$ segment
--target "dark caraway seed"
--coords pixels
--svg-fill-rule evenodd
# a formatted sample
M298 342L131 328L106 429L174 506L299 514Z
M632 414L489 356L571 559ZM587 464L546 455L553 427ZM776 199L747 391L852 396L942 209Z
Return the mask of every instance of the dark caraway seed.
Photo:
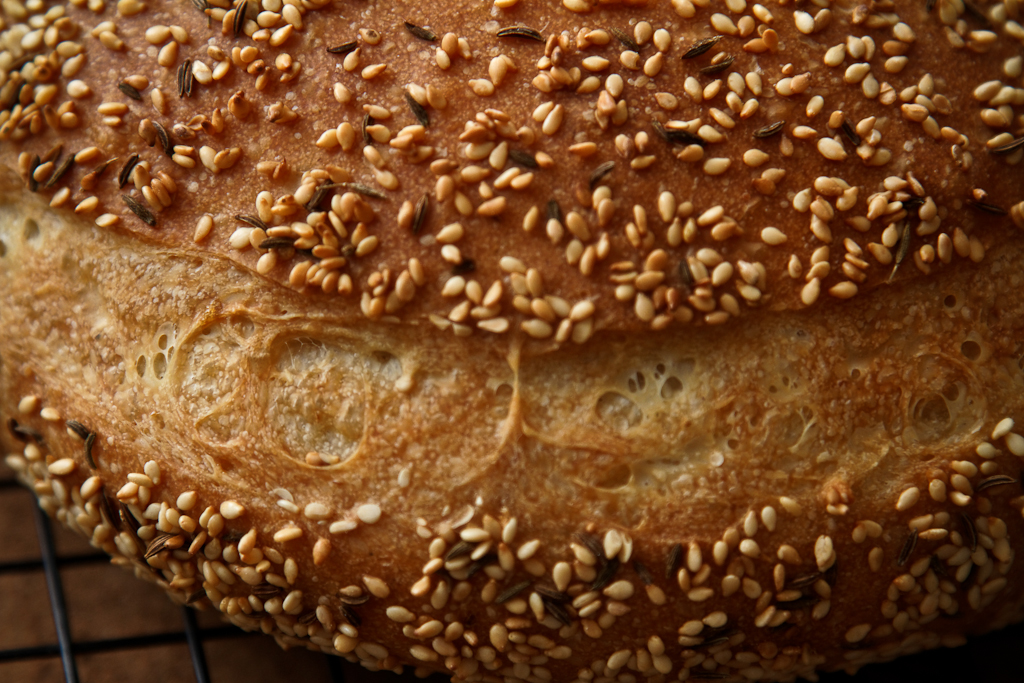
M327 48L328 53L345 56L357 48L358 44L356 40L352 40L338 46Z
M251 594L263 600L273 597L280 594L281 589L272 584L262 583L252 587Z
M683 547L681 543L677 543L670 548L666 561L665 568L665 576L668 581L675 577L676 573L681 565L683 554Z
M888 279L890 283L895 276L898 268L908 253L911 239L910 222L904 219L901 231L901 235L897 253L895 257L893 268Z
M362 137L365 145L370 145L374 142L367 130L368 126L374 125L375 121L368 113L364 115L361 126Z
M547 612L551 614L554 618L564 625L569 626L573 623L567 609L559 603L542 596L542 601Z
M591 173L589 180L589 187L592 192L596 185L615 168L615 161L609 161L601 164Z
M475 271L475 262L473 259L465 258L459 263L452 267L452 273L457 275L469 273Z
M233 32L236 37L242 34L246 19L248 14L249 4L248 0L243 0L235 5L235 14L233 18Z
M341 604L340 607L340 611L344 619L357 628L361 625L362 621L358 614L349 605Z
M63 144L58 144L53 147L41 157L41 162L44 163L52 161L55 163L60 157L63 151Z
M351 183L341 183L337 185L339 187L353 191L359 194L377 199L386 199L386 196L381 192L363 184L349 182Z
M543 35L536 30L526 26L518 25L500 29L496 34L498 38L510 37L530 39L540 42L544 42Z
M965 529L969 547L972 553L977 549L977 534L973 520L965 513L961 511L960 517Z
M157 227L157 221L151 212L144 205L128 195L121 195L121 199L125 204L138 218L151 227Z
M632 37L624 31L616 27L610 29L610 31L621 44L629 50L636 52L641 51L638 45Z
M258 228L266 231L268 228L266 224L260 219L254 216L242 214L234 215L234 219L247 224L254 228Z
M983 212L998 216L1006 216L1008 211L996 205L986 202L971 199L967 201L967 204Z
M63 162L58 166L56 168L44 185L44 189L52 188L71 167L75 162L75 155L70 155L64 159Z
M451 548L448 551L445 556L445 562L450 561L471 553L473 549L473 545L465 541L460 541Z
M816 572L808 574L800 575L789 581L786 585L787 588L798 589L809 586L815 583L823 575L819 572Z
M665 128L659 121L653 120L652 125L656 133L665 140L670 143L677 144L695 144L703 147L706 143L702 138L686 130L674 129Z
M91 432L86 437L84 443L84 454L88 463L92 469L96 469L96 464L93 457L92 452L96 438L96 434Z
M206 596L206 591L203 587L194 592L189 595L186 599L185 604L188 605L194 604Z
M861 138L851 126L848 121L844 120L841 127L842 131L853 145L859 147L862 141Z
M993 154L1009 154L1021 148L1024 144L1024 136L1023 136L1002 145L995 147L988 151Z
M74 432L80 438L84 440L89 435L90 431L83 425L79 422L74 420L68 420L66 423L67 428Z
M429 115L425 108L410 94L406 91L405 98L409 107L420 124L425 127L429 127L430 120Z
M601 544L593 534L585 531L579 531L572 534L573 540L586 548L598 558L604 557L604 549Z
M680 260L678 269L679 271L680 278L687 288L692 288L696 282L686 258Z
M930 567L940 579L948 577L948 573L945 567L937 555L932 555L929 563Z
M169 134L161 123L154 121L152 123L165 154L172 157L174 153L172 140Z
M523 150L515 149L509 150L509 156L512 161L528 168L535 169L539 167L539 165L533 155Z
M549 587L541 585L534 588L534 590L544 598L558 602L568 602L572 600L572 596L568 594Z
M480 571L488 564L496 560L496 556L493 554L488 554L479 560L474 562L466 568L467 580Z
M8 426L13 435L20 441L25 442L32 439L38 442L42 441L42 434L30 427L21 425L14 418L10 418L8 422Z
M126 82L123 81L118 84L118 88L123 94L136 101L141 101L142 97L138 90Z
M263 250L278 249L282 248L293 247L294 243L291 239L280 237L272 237L261 241L257 248Z
M734 56L730 55L717 63L704 67L699 70L699 73L703 75L714 75L726 70L734 63Z
M324 183L317 187L309 201L305 205L306 210L310 212L315 212L320 205L334 187L335 186L329 183Z
M907 211L910 212L914 211L921 207L926 201L920 197L911 197L901 202L902 208Z
M696 42L682 55L681 59L685 60L695 58L705 53L717 44L721 40L721 36L715 36L710 38L704 39Z
M191 94L194 76L192 70L192 60L187 57L177 70L177 88L179 98L189 97Z
M28 181L29 187L32 192L38 191L39 187L39 183L35 180L34 175L36 168L42 163L39 155L34 155L31 161L29 170Z
M430 30L407 21L404 24L405 28L415 37L425 41L431 42L436 40L437 36Z
M148 560L158 554L165 549L167 542L175 536L171 534L160 534L149 542L147 546L144 558Z
M785 121L779 121L760 128L753 133L754 137L759 139L768 138L780 132L783 128L785 124Z
M503 591L496 597L495 602L498 604L503 604L517 595L530 585L530 581L524 581L508 588Z
M994 475L981 481L975 489L976 492L980 492L986 489L997 486L1016 483L1017 480L1005 475Z
M553 199L547 203L547 217L550 221L552 219L562 222L563 218L563 214L557 201ZM594 553L596 554L600 556L600 553Z
M916 547L919 534L915 528L911 532L906 539L896 562L897 566L901 567L905 565Z
M617 558L613 558L604 565L591 585L590 590L600 590L610 583L617 573L620 566L620 562Z
M140 162L140 156L137 154L132 154L123 166L118 175L118 188L123 188L129 181L136 165Z
M421 230L425 221L427 212L429 208L429 193L424 193L420 200L417 203L414 213L411 229L413 234L418 234Z

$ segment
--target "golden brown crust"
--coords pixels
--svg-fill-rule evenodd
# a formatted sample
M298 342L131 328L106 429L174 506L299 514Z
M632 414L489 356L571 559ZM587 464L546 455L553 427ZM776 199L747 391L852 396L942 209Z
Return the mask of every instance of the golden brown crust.
M986 3L987 20L962 9L948 32L940 20L960 3L939 1L931 12L831 3L831 19L806 5L770 5L771 19L747 3L664 3L575 14L556 4L521 1L505 9L480 2L370 6L356 19L348 3L302 14L304 27L278 48L209 29L193 5L153 3L133 17L109 16L147 84L138 103L115 86L132 75L113 37L87 37L89 9L66 7L88 56L75 75L94 91L75 106L79 126L56 132L15 106L0 127L0 261L0 412L15 419L1 436L10 464L39 492L44 507L181 598L209 602L242 625L388 669L410 663L475 679L623 680L625 676L791 678L944 644L1021 618L1023 585L1012 579L1013 543L1022 535L1020 362L1019 241L1021 148L1000 156L985 149L1006 106L1006 136L1021 136L1018 4ZM448 98L422 134L433 155L416 164L397 152L385 162L398 184L372 173L373 152L323 150L312 144L340 121L359 124L366 105L391 107L390 135L416 120L402 91L410 83L435 86ZM494 189L508 159L481 184L466 177L439 203L431 162L448 157L467 167L464 124L489 107L521 129L513 149L548 155L526 190ZM256 43L268 66L284 51L303 67L268 68L263 91L238 66L182 99L145 28L175 22L190 33L171 66L206 57L207 37L224 51ZM258 215L257 193L300 194L301 176L378 187L385 199L338 195L334 214L297 208L269 238L312 242L243 250L236 215ZM653 78L629 71L626 121L602 126L593 109L621 58L619 39L583 27L630 27L645 62L660 52L637 18L669 32L664 64ZM589 275L565 263L570 236L521 229L523 215L555 198L564 218L551 232L587 223L595 266ZM133 152L150 165L132 181L175 196L148 227L120 203L119 194L150 200L111 181ZM183 144L242 152L217 174L185 169L162 154L156 122ZM51 187L27 195L23 180L59 139L62 158L92 144L102 149L94 161L72 167ZM878 96L868 99L851 56L834 68L820 63L850 33L873 36ZM551 74L602 54L612 62L594 93L541 92ZM466 37L474 54L442 71L433 44L411 35L396 18ZM725 136L703 150L659 140L652 122L699 119ZM350 294L288 281L302 260L351 279ZM456 274L430 238L455 221L465 230L454 242L475 270ZM388 63L372 80L334 65L343 58L324 49L357 38L363 66ZM714 54L731 54L743 88L725 72L699 76L701 104L692 101L683 77L713 63ZM870 115L892 160L863 164L845 135L871 139ZM520 22L565 39L565 46L492 35L499 27ZM588 184L595 167L612 159L616 168L594 185L615 211L602 226ZM730 28L750 34L724 37L703 55L680 59L697 40ZM566 110L554 136L532 114L546 101ZM410 234L409 212L426 192L432 199L419 238ZM498 218L478 215L482 191L509 198ZM0 98L24 94L8 60ZM251 113L236 121L227 100L244 89ZM93 191L80 189L97 162L114 157ZM501 80L492 96L474 95L468 78ZM742 155L753 144L770 154L764 165L749 169ZM332 98L333 74L358 96L345 105ZM501 51L517 66L501 79L489 63ZM275 101L296 108L297 120L275 124ZM255 167L282 158L288 170L275 180ZM723 175L705 174L708 158L733 159ZM850 155L843 163L824 159L834 138ZM787 172L770 186L759 179L775 162ZM455 190L472 202L474 215L459 218ZM751 134L780 119L783 131L762 139ZM166 94L166 112L154 115L150 92ZM346 264L324 266L333 239ZM728 86L741 90L739 112L729 113ZM676 208L659 216L659 196L668 190ZM71 85L56 76L55 112ZM856 130L826 125L836 109ZM721 77L721 92L704 102L703 88ZM669 113L656 96L668 91L679 101ZM95 195L95 212L66 210ZM197 111L195 140L179 139ZM953 53L963 69L939 74ZM204 214L213 231L194 237ZM650 152L650 167L630 167Z

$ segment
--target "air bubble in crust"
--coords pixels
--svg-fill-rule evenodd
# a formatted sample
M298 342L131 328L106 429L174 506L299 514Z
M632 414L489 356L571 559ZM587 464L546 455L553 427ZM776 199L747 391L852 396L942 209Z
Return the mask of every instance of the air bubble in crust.
M167 361L166 357L163 353L159 353L154 356L152 364L153 373L157 380L163 380L167 370Z
M33 219L30 218L25 220L23 227L23 235L26 242L35 242L40 238L41 234L39 224Z
M681 392L682 394L683 386L681 380L674 376L669 376L662 385L660 392L662 399L669 401L674 400Z
M632 400L617 392L606 392L598 399L596 408L599 416L606 425L619 432L624 432L639 425L643 419L643 413Z

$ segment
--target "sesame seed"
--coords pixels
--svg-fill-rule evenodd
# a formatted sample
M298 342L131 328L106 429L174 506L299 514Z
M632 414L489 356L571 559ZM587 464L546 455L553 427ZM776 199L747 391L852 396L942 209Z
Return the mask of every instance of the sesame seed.
M849 629L844 636L846 641L850 643L856 643L861 641L866 638L872 627L871 624L860 624Z
M634 586L631 582L624 580L620 580L612 583L603 590L603 594L615 600L626 600L633 596L635 590Z
M713 176L721 175L727 171L731 165L732 160L728 158L712 158L705 161L703 168L704 172L708 175Z
M54 476L67 476L74 472L77 468L77 463L72 458L63 458L50 463L47 468L48 472Z
M356 515L359 519L361 521L367 524L374 524L380 520L382 512L379 506L375 504L362 504L356 510Z
M19 400L18 407L19 414L30 414L36 411L40 404L38 397L31 395L26 395Z
M814 552L816 563L820 571L825 571L834 563L835 557L832 540L829 536L823 535L818 538L815 544Z
M400 606L391 606L386 609L386 614L389 619L398 623L408 623L414 621L417 616L404 607Z
M920 490L916 487L909 487L901 493L897 502L896 507L897 511L904 511L916 504L920 497Z

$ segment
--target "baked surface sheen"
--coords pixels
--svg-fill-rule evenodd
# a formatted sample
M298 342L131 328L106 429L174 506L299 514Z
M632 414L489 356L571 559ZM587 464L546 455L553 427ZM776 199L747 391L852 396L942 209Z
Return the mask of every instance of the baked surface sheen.
M593 2L249 3L244 23L227 4L123 0L115 3L4 3L0 58L0 443L45 509L178 599L222 610L236 624L385 670L410 665L481 681L789 680L947 644L1024 618L1024 582L1014 578L1014 551L1023 534L1021 474L1024 409L1022 262L1022 11L1015 0L1000 2Z

